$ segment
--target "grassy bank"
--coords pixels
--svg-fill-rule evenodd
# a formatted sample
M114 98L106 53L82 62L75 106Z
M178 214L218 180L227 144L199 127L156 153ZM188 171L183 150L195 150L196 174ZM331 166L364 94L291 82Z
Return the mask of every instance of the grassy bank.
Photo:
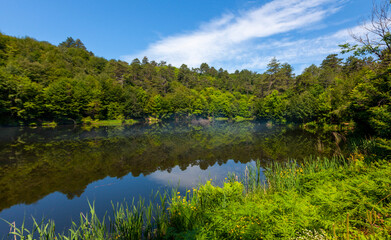
M229 175L221 188L212 181L183 193L173 190L172 193L156 194L149 203L142 201L128 205L115 205L113 215L104 219L97 218L93 205L89 214L81 215L80 224L74 224L69 231L62 233L55 233L53 222L37 223L35 232L36 236L40 235L42 239L94 239L148 239L152 238L165 239L390 239L391 229L391 163L373 156L366 156L360 153L354 153L347 158L319 159L307 159L300 162L291 161L287 163L270 165L264 172L267 181L261 181L261 167L248 167L242 176ZM32 234L19 226L10 237L15 235L27 240Z
M84 118L82 121L83 125L92 126L115 126L128 125L132 125L138 122L137 120L129 119L121 119L103 120L94 120L90 118Z
M223 188L215 187L209 182L199 188L189 202L186 196L183 204L178 196L171 204L171 221L175 238L228 239L314 239L316 234L321 239L331 239L335 238L344 239L390 239L391 229L391 163L382 161L367 164L362 154L351 155L348 159L309 159L300 164L293 161L284 165L276 164L266 170L267 186L260 181L258 171L254 169L246 171L245 176L239 183L234 175L225 183Z

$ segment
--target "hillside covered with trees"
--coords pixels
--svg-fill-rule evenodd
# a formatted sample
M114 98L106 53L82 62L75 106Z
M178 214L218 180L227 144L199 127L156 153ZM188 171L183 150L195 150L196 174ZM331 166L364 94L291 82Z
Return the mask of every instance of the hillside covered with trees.
M388 60L390 49L378 47L371 49L365 44L357 46L343 45L344 52L351 51L355 53L343 59L337 54L329 54L319 66L312 65L308 67L299 75L295 76L292 66L287 63L281 63L276 59L272 59L264 73L258 73L247 70L236 71L232 74L223 69L216 69L203 62L199 67L191 69L184 64L178 68L162 62L149 61L146 56L142 60L134 59L131 64L118 60L108 60L96 56L86 48L79 39L68 38L57 46L27 37L18 38L0 34L0 123L4 125L40 123L47 121L63 123L80 122L83 118L104 119L145 118L149 117L166 118L195 116L202 117L238 117L287 122L305 123L310 122L333 124L352 121L368 126L381 135L389 135L391 122L390 95L390 70ZM381 42L387 47L390 39L382 38Z

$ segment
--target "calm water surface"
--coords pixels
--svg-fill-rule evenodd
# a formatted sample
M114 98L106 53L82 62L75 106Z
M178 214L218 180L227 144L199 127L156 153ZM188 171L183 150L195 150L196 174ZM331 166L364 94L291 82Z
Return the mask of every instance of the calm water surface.
M289 158L300 159L309 155L322 156L331 156L339 151L332 133L310 133L294 127L280 126L267 127L266 124L250 122L232 123L226 122L163 123L152 125L139 125L120 127L104 127L88 129L70 126L54 128L0 128L0 217L19 226L25 218L27 227L31 227L31 216L39 219L43 217L56 220L56 229L63 229L69 225L71 221L79 219L80 212L88 211L88 201L94 202L98 213L102 215L111 209L111 202L121 202L140 196L148 198L153 190L160 190L179 185L179 190L183 191L211 178L216 182L222 182L229 172L244 173L246 164L254 164L254 159L260 159L263 166L272 161L285 161ZM9 228L7 224L0 220L0 238L8 233Z

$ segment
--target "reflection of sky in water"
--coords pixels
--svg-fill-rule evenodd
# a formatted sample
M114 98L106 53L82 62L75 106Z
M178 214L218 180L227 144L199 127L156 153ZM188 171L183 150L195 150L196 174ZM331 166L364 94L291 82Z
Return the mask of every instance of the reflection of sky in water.
M187 169L183 171L178 167L173 168L171 172L163 171L157 171L148 176L148 178L160 184L168 184L171 186L175 186L180 182L180 188L192 188L205 181L211 179L217 183L222 183L227 176L229 172L234 172L238 174L243 174L245 170L246 164L239 163L235 163L233 160L229 160L223 167L217 164L217 163L212 166L210 166L207 170L203 170L197 165L187 167ZM254 166L254 161L249 164Z
M127 201L131 201L133 197L137 199L140 197L146 198L150 197L153 191L160 190L164 191L168 187L176 187L180 183L179 189L182 190L197 186L199 183L212 178L216 184L222 183L229 172L234 172L238 174L243 174L245 170L246 164L236 163L231 159L227 163L222 165L216 164L203 171L198 165L189 166L183 171L177 166L168 171L157 171L147 176L132 177L132 173L120 178L107 177L89 184L80 197L75 196L73 199L68 199L66 195L58 192L52 193L33 204L28 205L22 204L16 205L4 210L0 214L0 218L15 221L19 227L25 217L26 227L30 230L32 225L31 216L39 220L43 217L47 219L51 219L55 220L57 230L61 230L70 225L71 220L78 221L80 216L80 212L87 212L89 208L88 201L95 204L96 210L99 216L103 216L106 211L111 212L113 203ZM9 230L8 225L4 222L0 221L0 240ZM254 166L254 161L249 164Z
M262 123L244 122L240 123L214 122L206 126L195 126L190 124L173 122L153 125L137 125L118 128L104 127L87 131L83 129L66 126L53 129L8 128L0 129L0 207L0 218L16 222L19 227L26 216L27 228L31 229L31 215L40 221L43 216L55 220L57 230L61 230L70 225L71 219L78 221L81 212L88 212L88 201L94 202L99 215L103 216L106 210L110 214L112 207L111 203L129 201L140 196L148 199L153 191L179 186L180 191L194 187L212 177L214 183L220 185L230 171L243 176L247 161L254 165L253 159L260 159L263 167L270 161L286 161L287 157L300 159L304 156L319 154L318 146L320 142L326 155L332 153L334 144L327 134L321 135L306 132L301 129L275 126L268 128ZM0 239L9 229L8 225L0 220Z

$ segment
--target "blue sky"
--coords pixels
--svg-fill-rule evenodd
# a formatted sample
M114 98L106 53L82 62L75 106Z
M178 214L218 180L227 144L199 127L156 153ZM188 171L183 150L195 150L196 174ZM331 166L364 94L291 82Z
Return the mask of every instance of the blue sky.
M216 1L206 0L148 0L144 1L132 0L123 1L115 0L69 0L65 1L49 0L0 0L0 31L5 34L19 37L28 36L57 45L68 37L80 38L87 48L98 56L129 61L146 56L151 60L163 60L175 66L179 66L184 63L191 67L198 67L203 61L217 68L221 67L230 71L245 69L262 72L272 57L276 57L280 62L287 62L293 66L296 73L300 73L303 69L313 63L318 65L328 54L340 52L338 45L350 40L349 31L360 32L359 22L369 15L372 7L372 0L283 0L255 1L233 0Z

